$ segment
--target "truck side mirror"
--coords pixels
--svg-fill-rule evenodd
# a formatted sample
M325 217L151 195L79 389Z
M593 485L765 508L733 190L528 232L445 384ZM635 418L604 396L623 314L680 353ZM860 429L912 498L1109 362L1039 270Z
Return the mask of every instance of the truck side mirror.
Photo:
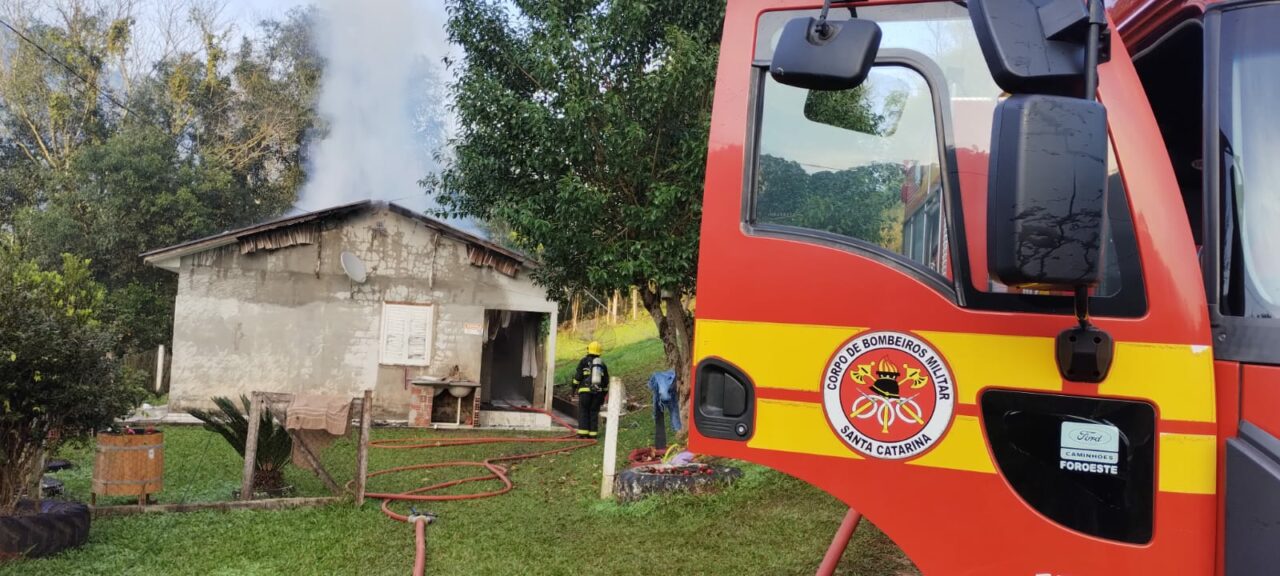
M781 84L812 90L844 90L857 87L864 81L875 59L881 37L881 30L875 22L867 20L830 21L823 18L796 18L786 24L779 38L770 67L771 76Z
M1087 75L1096 64L1089 59L1090 44L1088 40L1091 25L1098 29L1096 58L1103 63L1109 59L1109 35L1104 28L1105 16L1100 6L1090 6L1080 0L969 0L968 7L977 37L994 80L1000 88L1010 93L1028 93L1082 96L1092 98L1085 88Z
M994 117L989 171L988 222L988 263L991 276L1010 286L1049 290L1072 290L1097 284L1101 274L1100 253L1104 240L1107 199L1107 129L1105 108L1096 101L1047 95L1014 95L997 105Z

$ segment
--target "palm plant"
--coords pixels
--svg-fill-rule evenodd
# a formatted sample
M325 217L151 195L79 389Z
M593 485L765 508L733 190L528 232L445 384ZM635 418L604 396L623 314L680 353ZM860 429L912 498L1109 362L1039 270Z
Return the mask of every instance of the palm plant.
M269 412L264 411L260 420L255 461L254 490L276 491L284 487L283 467L292 459L292 440L287 431L272 418ZM229 398L217 397L213 399L217 411L189 410L190 414L204 423L203 427L224 437L243 458L246 450L249 424L246 414L250 413L250 399L242 394L241 399L243 411Z

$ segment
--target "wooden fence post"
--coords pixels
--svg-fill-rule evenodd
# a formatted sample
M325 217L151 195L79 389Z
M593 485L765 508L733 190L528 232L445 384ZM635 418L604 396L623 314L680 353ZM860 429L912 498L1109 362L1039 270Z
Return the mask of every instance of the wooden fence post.
M359 442L357 452L358 467L356 480L357 484L357 506L362 506L365 496L368 466L368 448L372 415L372 390L365 390L363 394L360 424Z
M610 379L606 421L605 440L603 451L603 469L601 491L601 499L607 499L613 497L617 458L617 439L624 387L620 378L614 377Z
M240 499L246 501L253 499L253 488L257 446L261 418L264 400L259 392L252 392L251 403L248 419L248 427Z

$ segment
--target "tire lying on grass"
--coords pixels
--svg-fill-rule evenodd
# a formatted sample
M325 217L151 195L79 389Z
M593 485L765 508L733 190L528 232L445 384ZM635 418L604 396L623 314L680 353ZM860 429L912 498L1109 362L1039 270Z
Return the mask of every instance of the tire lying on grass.
M24 501L19 504L18 516L0 516L0 560L15 557L40 557L52 555L66 549L81 546L88 540L90 522L90 511L87 505L76 502L45 500L40 502L40 510L34 514L35 502Z
M719 487L730 484L741 476L741 471L736 468L725 466L712 466L696 463L684 465L644 465L626 469L619 473L615 481L615 492L620 502L633 502L653 494L680 492L697 494L712 491Z

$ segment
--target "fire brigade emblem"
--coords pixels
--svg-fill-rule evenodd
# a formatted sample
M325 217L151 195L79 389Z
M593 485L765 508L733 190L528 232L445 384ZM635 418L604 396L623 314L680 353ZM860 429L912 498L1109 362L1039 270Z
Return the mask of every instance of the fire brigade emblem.
M845 342L830 360L823 374L823 403L826 416L833 429L846 445L869 458L897 460L913 458L925 452L946 434L954 413L955 385L945 360L924 340L907 333L880 331L860 334Z

